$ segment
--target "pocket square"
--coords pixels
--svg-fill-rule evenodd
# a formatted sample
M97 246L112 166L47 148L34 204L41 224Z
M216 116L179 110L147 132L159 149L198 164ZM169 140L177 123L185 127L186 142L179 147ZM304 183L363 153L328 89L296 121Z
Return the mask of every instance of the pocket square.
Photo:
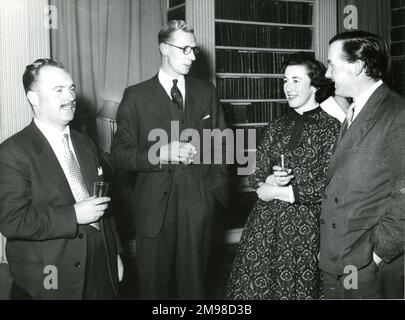
M211 118L210 117L210 115L209 114L207 115L206 116L201 119L204 120Z
M101 168L100 166L97 170L98 172L98 176L102 176L103 174L102 166Z

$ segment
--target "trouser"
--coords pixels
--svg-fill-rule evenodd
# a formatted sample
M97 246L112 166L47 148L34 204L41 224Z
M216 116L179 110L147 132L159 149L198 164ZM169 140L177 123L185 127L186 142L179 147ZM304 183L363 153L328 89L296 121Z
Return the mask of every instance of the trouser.
M373 260L364 268L358 270L357 274L351 273L341 276L332 275L323 271L324 287L324 293L325 299L404 299L404 254L396 258L389 263L382 262L378 267Z
M136 240L136 259L139 275L141 299L204 299L206 295L206 276L211 234L211 216L208 211L204 216L199 209L192 213L187 207L187 196L180 184L173 184L171 191L165 218L162 230L156 238L148 238L137 235ZM201 202L200 206L209 206Z
M104 299L112 299L116 298L113 287L111 282L107 256L102 233L91 226L86 226L87 232L87 249L86 272L83 299L89 300Z

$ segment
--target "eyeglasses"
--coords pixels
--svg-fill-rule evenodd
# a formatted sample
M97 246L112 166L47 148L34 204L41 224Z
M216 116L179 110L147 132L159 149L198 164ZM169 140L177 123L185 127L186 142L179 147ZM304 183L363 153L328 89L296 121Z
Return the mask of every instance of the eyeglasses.
M168 43L164 43L166 44L177 48L182 50L183 52L183 54L188 55L193 51L194 55L197 55L200 51L198 47L191 47L189 46L181 47Z

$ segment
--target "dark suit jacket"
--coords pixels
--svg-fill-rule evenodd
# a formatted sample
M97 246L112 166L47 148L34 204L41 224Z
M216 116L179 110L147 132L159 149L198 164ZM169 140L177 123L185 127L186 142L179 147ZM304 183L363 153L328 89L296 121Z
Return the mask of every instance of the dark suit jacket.
M359 269L367 265L371 260L373 251L387 263L402 254L404 249L405 202L405 100L383 84L375 91L341 140L331 158L326 188L322 204L321 221L321 239L320 266L323 270L336 275L342 274L346 265L354 265Z
M171 121L179 120L179 112L159 82L157 75L151 79L126 89L117 113L117 122L118 128L114 138L111 150L112 157L115 167L137 172L136 182L132 192L133 209L135 216L135 226L137 234L147 237L154 237L158 235L162 227L173 180L176 170L184 170L185 177L182 184L188 195L187 207L198 216L210 214L213 210L215 199L225 203L227 197L226 188L226 179L227 175L226 166L210 164L199 164L184 166L152 164L148 157L149 150L156 144L156 140L148 141L148 135L152 130L160 129L169 134L169 140L165 144L170 142ZM185 114L184 123L180 123L180 128L194 128L203 138L203 129L225 129L225 122L221 107L218 102L215 88L211 83L187 76L185 76ZM226 150L222 146L222 142L213 142L212 154Z
M82 299L86 265L86 227L77 223L74 208L75 200L63 171L49 143L33 121L29 126L13 136L0 145L0 230L7 239L6 254L14 281L36 299ZM99 164L95 147L89 138L71 129L71 139L90 194L92 193L94 182L103 179L98 173ZM118 287L117 262L117 250L121 250L113 220L106 213L100 222L109 260L110 278L116 291ZM56 267L58 272L58 290L46 290L43 285L45 276L44 269L47 265Z

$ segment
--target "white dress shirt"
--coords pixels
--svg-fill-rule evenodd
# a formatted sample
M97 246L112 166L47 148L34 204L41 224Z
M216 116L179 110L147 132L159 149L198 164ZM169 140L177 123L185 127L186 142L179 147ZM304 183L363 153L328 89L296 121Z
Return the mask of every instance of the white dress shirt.
M374 84L369 88L365 91L361 93L358 97L354 98L354 102L353 102L355 106L354 109L353 117L352 118L352 122L354 121L369 99L374 92L383 84L383 80L380 80Z
M171 100L171 90L173 86L173 80L177 78L178 82L177 85L182 95L183 99L183 107L185 100L186 96L185 87L185 79L183 75L178 76L180 77L174 78L166 73L161 69L160 69L158 74L158 78L160 83L163 87L170 98Z
M34 122L38 129L42 132L49 143L56 156L57 159L63 171L71 189L74 196L75 194L72 188L73 184L72 181L72 177L70 176L68 167L64 160L64 146L63 144L64 134L69 134L69 147L77 161L77 157L74 150L71 139L69 125L62 132L47 124L34 117ZM76 202L79 200L75 198Z

